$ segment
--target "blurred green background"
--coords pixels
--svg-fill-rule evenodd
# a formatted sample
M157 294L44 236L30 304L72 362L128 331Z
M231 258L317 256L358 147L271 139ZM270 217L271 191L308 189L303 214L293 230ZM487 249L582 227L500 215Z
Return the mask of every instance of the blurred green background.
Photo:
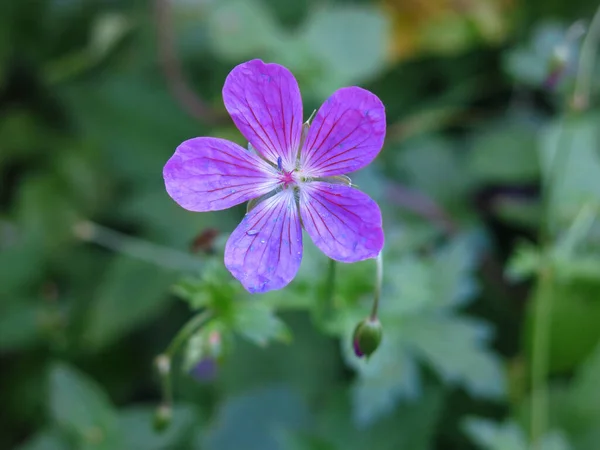
M382 0L378 1L256 0L3 0L0 11L0 448L26 450L101 449L313 450L406 449L597 450L600 446L600 233L600 123L597 102L598 4L589 0ZM177 206L165 193L161 168L180 142L194 136L218 136L246 144L224 111L220 88L233 66L255 57L285 65L298 77L307 115L339 87L358 84L377 94L387 107L387 142L378 159L351 179L381 204L386 231L385 272L380 319L385 330L382 345L368 363L353 356L350 337L355 324L369 312L375 276L374 261L334 267L309 242L299 275L284 291L248 296L223 267L223 243L244 214L245 206L217 213L190 213ZM172 424L160 433L152 426L156 408L169 406L153 364L193 313L212 314L172 360Z

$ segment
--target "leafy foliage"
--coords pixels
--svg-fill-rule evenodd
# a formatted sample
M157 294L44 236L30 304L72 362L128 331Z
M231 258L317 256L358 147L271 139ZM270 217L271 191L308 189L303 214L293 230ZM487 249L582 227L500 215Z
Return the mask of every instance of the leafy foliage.
M523 450L531 448L532 365L541 350L535 336L540 304L548 304L547 425L538 440L545 450L596 450L600 441L600 332L600 226L600 178L597 70L590 75L589 98L574 97L581 57L590 57L582 48L582 19L591 27L596 3L585 0L568 2L411 2L392 0L337 2L255 0L89 1L0 1L0 376L0 397L3 401L0 447L24 450L119 449L274 449L308 450L483 449ZM351 343L352 330L371 312L376 263L333 264L306 238L301 272L287 288L256 297L246 292L223 266L223 247L246 207L197 215L176 206L164 191L161 169L179 142L203 134L246 143L224 114L221 96L222 81L233 66L254 57L286 65L300 81L306 117L340 86L359 85L376 93L385 104L388 127L385 147L374 163L350 178L381 205L385 223L384 280L378 317L384 329L381 345L368 361L355 356ZM155 356L171 351L172 402L152 369ZM171 408L171 425L160 433L151 426L158 404ZM186 323L198 325L174 351L169 344Z

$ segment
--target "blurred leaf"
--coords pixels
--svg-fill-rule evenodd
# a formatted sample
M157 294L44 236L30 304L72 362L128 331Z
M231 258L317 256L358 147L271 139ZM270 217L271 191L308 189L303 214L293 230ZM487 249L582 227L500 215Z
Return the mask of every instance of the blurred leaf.
M123 436L123 449L133 449L138 448L146 450L162 450L179 448L190 439L192 432L199 427L198 418L194 409L190 406L178 404L174 406L172 420L168 428L162 432L155 431L152 426L155 407L144 406L131 406L119 411L118 424Z
M410 139L405 147L396 157L396 166L398 170L407 172L408 180L412 186L431 196L436 200L448 207L454 207L466 193L471 183L471 179L465 169L466 165L462 158L456 152L454 146L450 140L439 137L428 137Z
M500 124L474 136L468 162L469 168L479 182L488 183L517 182L535 182L539 176L539 169L538 156L535 150L536 138L536 130L531 127L508 123L510 124Z
M269 11L260 0L226 0L214 2L209 13L208 26L209 38L215 52L224 59L236 62L259 55L264 55L282 38L281 33Z
M472 272L475 267L475 254L478 244L476 236L460 236L430 257L406 257L391 266L387 273L394 275L387 280L388 291L384 289L380 317L383 327L383 338L381 346L368 362L356 357L351 347L351 332L363 313L349 311L339 317L340 325L345 331L343 348L346 361L358 370L359 376L354 386L354 409L358 423L371 423L382 415L388 414L401 399L415 397L420 391L420 379L416 361L422 361L432 366L446 383L465 387L472 395L490 398L499 398L505 391L504 375L499 359L486 346L491 337L490 327L479 321L466 318L456 314L455 308L469 301L477 291Z
M280 443L279 434L285 431L301 429L307 425L309 417L307 409L300 396L288 388L281 386L260 389L229 399L223 403L217 417L215 427L209 430L204 444L208 450L224 450L244 448L246 450L274 450L283 449Z
M285 342L289 342L292 337L289 328L274 314L273 310L258 302L252 303L240 303L235 305L233 321L232 327L243 336L258 345L264 347L269 341L274 340Z
M55 363L50 372L50 414L57 425L77 439L80 448L100 448L105 449L114 448L116 436L116 413L106 394L96 382L74 368L62 363Z
M551 212L554 220L561 224L570 223L583 207L590 202L595 202L600 195L600 161L598 152L600 131L597 126L598 116L590 115L573 119L556 122L549 126L542 135L539 147L541 166L544 177L547 182L552 180L551 193Z
M536 27L529 43L520 46L506 53L504 60L504 70L517 81L533 87L539 87L543 85L550 73L550 65L553 54L558 46L564 45L568 56L567 62L566 73L572 72L577 63L578 57L577 41L566 42L567 28L559 23L547 21L541 23Z
M46 431L40 431L17 448L14 450L70 450L71 447L57 430L51 429Z
M5 307L0 307L0 352L20 350L35 343L39 337L39 328L41 320L39 308L27 301L21 299Z
M527 241L523 241L517 245L506 266L505 273L510 280L516 282L523 281L533 276L539 269L541 262L541 256L537 247L533 244Z
M464 421L463 426L465 431L478 446L481 450L527 450L530 448L526 436L516 423L512 422L507 422L503 424L498 424L484 419L474 418L468 418ZM563 434L559 432L549 432L543 438L539 445L545 450L567 450L571 449L569 443Z
M597 279L586 282L582 281L555 281L552 286L551 329L549 370L553 373L569 371L574 368L586 358L593 350L600 339L600 330L597 325L600 320L600 285ZM525 342L529 354L531 354L534 302L530 302L524 334ZM539 301L538 297L543 293L539 290L535 293L534 301Z
M504 375L500 359L483 345L490 339L490 328L481 322L457 317L428 317L421 320L416 319L412 321L405 323L402 331L408 344L429 364L434 368L447 383L463 385L473 396L489 398L501 398L505 391Z
M284 344L277 341L265 348L259 347L244 340L235 343L232 354L224 360L219 378L223 391L237 393L264 386L266 384L284 384L293 388L301 394L303 398L310 402L317 401L335 385L338 375L343 369L337 353L338 343L318 333L308 315L304 313L285 313L285 321L289 324L294 336L293 342Z
M424 450L433 448L439 419L444 403L443 389L433 386L427 386L418 400L407 402L399 406L395 412L388 417L376 421L368 426L356 426L349 398L338 391L331 395L319 411L316 429L317 433L325 440L335 445L335 449L344 450L360 450L374 448L381 450L395 450L399 449Z
M339 82L341 86L367 80L382 71L386 62L386 45L390 29L389 19L378 9L366 6L328 7L321 7L312 14L304 25L301 38L320 61L329 77Z
M76 212L73 207L66 199L58 178L50 174L27 177L20 186L17 213L17 219L20 226L20 231L29 239L35 242L48 252L55 250L58 246L74 239L72 227L77 217Z
M121 256L116 258L103 278L99 285L98 290L93 296L87 312L87 324L84 329L82 346L97 350L117 340L133 330L155 318L162 312L169 302L168 289L175 279L176 275L147 263Z

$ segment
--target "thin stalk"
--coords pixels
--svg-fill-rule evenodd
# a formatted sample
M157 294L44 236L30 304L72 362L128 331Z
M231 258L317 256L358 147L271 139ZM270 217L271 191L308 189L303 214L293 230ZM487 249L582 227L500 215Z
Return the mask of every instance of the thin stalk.
M541 270L539 276L539 284L534 307L534 329L532 363L531 371L532 385L531 428L531 444L533 450L541 449L541 442L547 427L547 416L549 407L547 383L547 377L549 365L549 356L553 284L553 278L551 270L546 267Z
M192 335L208 322L212 317L212 311L206 310L191 318L180 330L170 344L164 354L166 356L171 360L172 360L179 350L182 345L190 339Z
M89 221L84 221L77 223L74 227L74 232L75 236L84 241L91 242L119 253L162 267L176 270L191 271L197 271L202 264L202 260L196 257L174 249L149 242L141 239L126 235L111 229Z
M554 277L552 269L552 255L549 247L552 235L551 217L552 213L552 202L556 190L560 188L559 177L560 171L567 163L570 156L572 144L563 125L549 169L549 175L546 179L544 187L544 208L546 215L546 226L542 227L540 240L546 247L544 251L544 259L538 274L538 288L535 300L534 315L534 330L531 369L532 392L531 409L531 445L534 450L541 450L541 443L547 428L547 417L549 406L547 381L549 365L549 354L551 331L551 319L554 282ZM573 98L573 107L577 112L588 108L591 91L591 82L595 68L596 54L600 40L600 6L596 12L582 46ZM567 148L561 151L563 146Z
M383 276L383 262L382 255L380 252L376 259L376 279L374 291L374 295L373 304L370 316L370 319L373 321L377 320L378 314L379 303L381 295L382 290Z

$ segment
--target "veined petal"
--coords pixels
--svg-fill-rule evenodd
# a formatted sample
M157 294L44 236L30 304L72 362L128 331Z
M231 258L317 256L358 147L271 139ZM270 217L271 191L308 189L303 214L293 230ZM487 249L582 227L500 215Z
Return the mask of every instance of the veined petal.
M294 169L300 140L303 120L302 101L297 81L289 70L277 64L266 64L259 60L252 60L235 67L226 78L223 90L223 97L225 106L239 130L258 152L276 165L281 156L283 169L290 170Z
M247 290L252 293L258 293L283 288L293 279L299 268L302 257L302 231L297 206L292 189L285 189L260 203L246 215L240 224L231 235L226 245L225 252L225 264L234 277L238 279Z
M167 192L180 206L191 211L203 212L225 209L270 192L278 185L275 169L256 155L251 153L234 143L223 139L204 137L199 137L183 142L164 166L163 175Z
M370 92L358 87L346 87L338 90L322 105L309 129L306 141L301 152L301 167L308 176L319 177L337 175L353 172L366 166L377 156L383 145L386 129L385 108L379 98Z
M303 185L300 194L300 211L304 227L318 248L332 259L343 262L354 262L376 257L383 248L384 238L381 213L377 203L364 193L354 188L343 185L320 182L312 182Z

